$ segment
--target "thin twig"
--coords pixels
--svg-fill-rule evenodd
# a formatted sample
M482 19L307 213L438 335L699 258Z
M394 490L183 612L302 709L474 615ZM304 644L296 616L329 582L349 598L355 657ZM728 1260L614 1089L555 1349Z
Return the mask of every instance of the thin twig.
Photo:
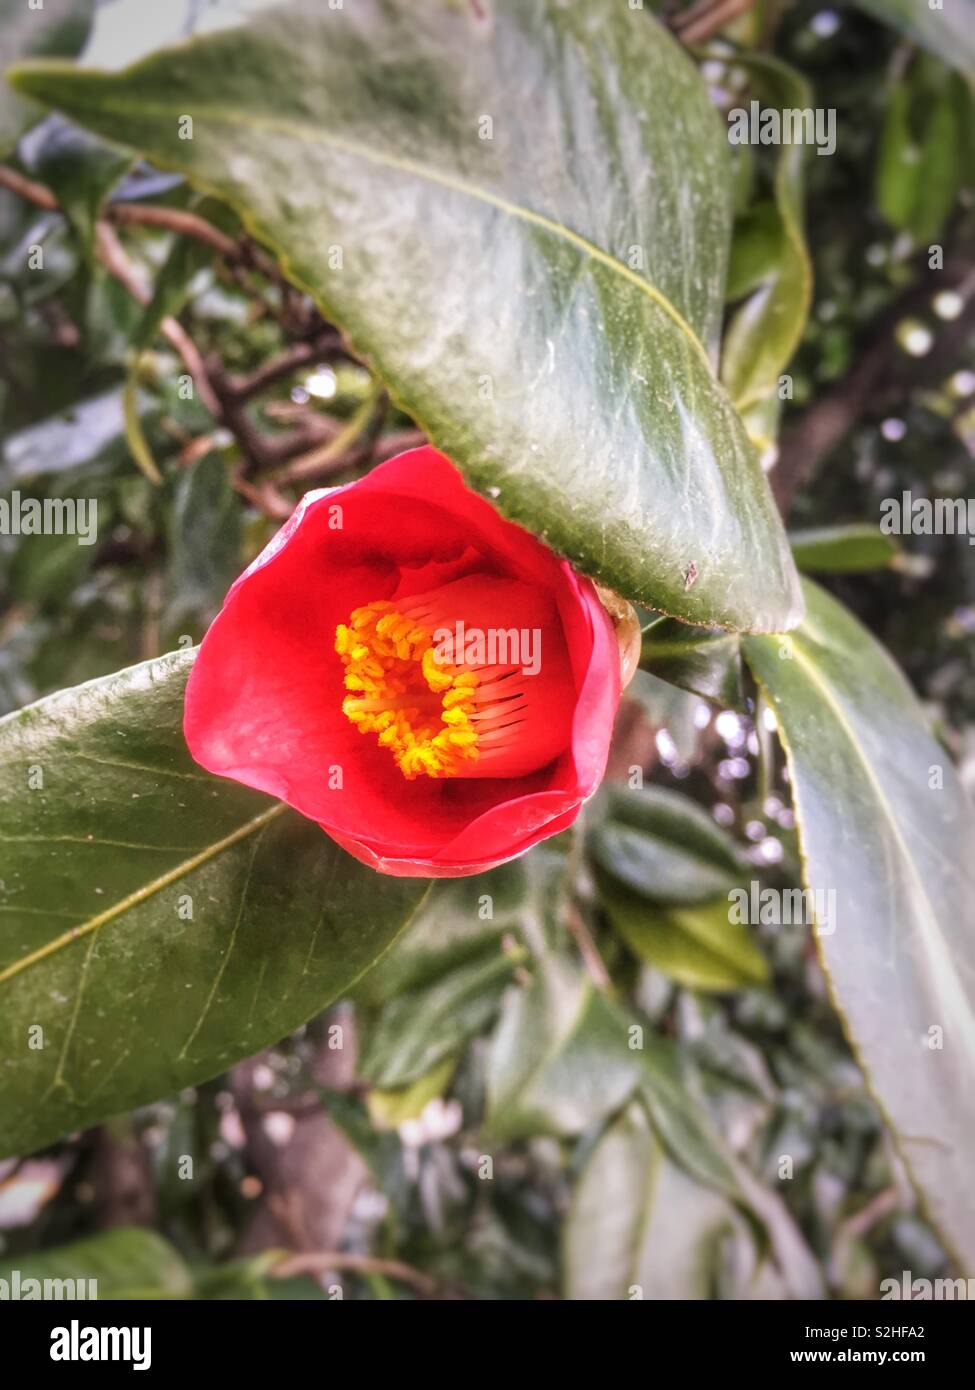
M235 390L219 358L211 355L206 364L207 374L219 404L220 419L233 434L246 457L241 476L245 481L253 479L257 474L271 474L290 459L335 434L335 423L323 417L312 417L302 426L276 437L265 436L253 423L247 411L246 397Z
M211 385L202 356L192 338L175 318L167 315L160 324L160 330L181 357L197 387L201 401L210 414L216 419L220 419L220 405Z
M95 243L98 256L105 267L139 304L147 305L152 297L150 291L129 260L113 228L100 220L95 226ZM187 333L173 317L167 315L160 324L160 330L180 356L197 386L201 400L210 413L217 419L221 418L220 402L213 390L201 355Z
M928 382L936 382L961 354L975 327L975 289L972 266L947 258L943 270L925 273L919 281L911 283L867 328L865 345L844 377L821 394L783 435L778 461L769 478L782 516L787 516L797 494L808 485L824 462L865 415L884 411L889 400ZM961 315L940 325L934 348L923 358L906 357L896 338L896 328L903 318L926 309L939 289L955 289L964 303ZM908 369L912 380L905 380Z
M243 259L241 244L228 236L208 221L191 212L181 209L138 203L111 203L104 208L103 215L112 222L119 225L141 225L157 227L192 237L205 243L226 259L236 261Z
M325 477L361 461L370 454L388 407L388 396L380 390L371 392L340 431L330 439L298 457L272 475L275 481L292 483Z
M597 988L604 993L611 988L611 977L585 921L578 909L572 902L566 906L566 923L569 931L576 943L588 974Z
M59 203L53 192L41 184L29 179L7 166L0 166L0 186L4 187L26 200L46 210L60 211Z
M174 317L165 317L159 330L180 356L195 383L202 403L214 418L231 431L248 461L234 485L267 515L279 520L291 514L291 505L276 488L250 486L254 474L285 468L291 460L299 460L287 472L287 481L299 481L353 465L373 453L382 412L377 410L359 450L347 448L352 441L343 439L341 451L330 448L336 436L335 422L312 415L303 426L278 437L266 437L254 426L245 409L245 402L305 365L351 354L335 329L319 329L246 376L232 376L216 357L205 362L190 336ZM251 240L235 241L205 219L185 210L139 203L110 203L95 228L96 253L105 266L139 304L147 305L151 298L150 289L129 260L112 224L155 226L200 239L233 264L253 267L268 277L287 285L275 263ZM0 185L47 211L62 211L53 191L6 166L0 166ZM408 431L392 436L375 452L380 459L424 441L420 432Z
M422 1272L398 1260L386 1259L348 1252L311 1252L288 1255L268 1271L273 1278L289 1278L306 1274L318 1274L346 1270L368 1275L375 1274L388 1276L412 1287L424 1297L434 1297L438 1288L436 1281Z
M281 521L287 520L294 510L294 506L270 481L257 484L249 481L240 470L235 470L231 478L234 489L259 511L270 520Z
M899 1209L901 1204L900 1194L896 1185L891 1185L878 1193L862 1208L844 1221L839 1228L839 1236L851 1239L861 1239L877 1224L886 1217Z
M376 463L382 462L399 453L423 446L427 442L427 438L423 431L416 429L403 429L390 432L383 437L376 446L373 452L373 458Z
M226 376L225 387L228 393L242 399L253 397L304 366L326 361L333 357L345 355L340 335L333 329L311 339L294 344L276 358L264 364L246 376Z
M689 46L703 42L719 32L734 19L749 11L753 6L755 0L718 0L704 7L696 6L676 17L670 22L682 43Z

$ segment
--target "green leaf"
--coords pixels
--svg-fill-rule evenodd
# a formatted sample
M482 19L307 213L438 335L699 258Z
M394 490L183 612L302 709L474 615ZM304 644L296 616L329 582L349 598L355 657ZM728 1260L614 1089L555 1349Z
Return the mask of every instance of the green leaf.
M742 862L735 842L695 802L679 793L656 787L634 790L611 785L601 795L607 813L592 826L586 845L595 863L606 875L644 898L667 905L704 903L738 885L742 875Z
M104 455L120 458L125 457L123 393L118 389L79 402L55 415L8 436L4 442L0 456L0 484L13 486L48 474L66 471ZM139 397L138 406L141 413L158 409L147 397Z
M536 976L529 985L512 987L505 998L501 1021L493 1039L487 1066L487 1128L492 1140L502 1142L543 1134L562 1136L578 1134L620 1107L635 1087L642 1070L639 1052L627 1049L627 1020L593 987L592 982L559 957L549 956L538 963Z
M129 1300L248 1299L268 1297L262 1281L272 1265L281 1259L283 1251L273 1250L217 1265L204 1265L191 1269L173 1245L151 1229L120 1227L47 1251L19 1256L9 1264L0 1264L0 1279L18 1284L21 1298L25 1297L24 1284L28 1278L42 1281L37 1297L48 1299L78 1298L87 1301ZM54 1281L45 1289L43 1281Z
M721 318L730 211L728 144L699 73L662 25L611 0L596 0L584 7L505 0L485 20L476 9L441 0L418 21L414 4L391 0L378 11L351 5L334 11L294 0L248 23L163 51L120 74L77 71L54 64L24 65L16 73L17 89L59 107L98 134L136 149L230 202L375 367L401 405L503 511L619 592L695 623L758 631L791 627L801 614L796 577L769 489L737 415L711 369ZM180 138L180 116L193 118L192 138Z
M973 119L972 91L956 73L947 73L936 60L920 58L912 66L907 76L898 80L889 97L877 161L875 192L878 208L893 226L908 233L917 245L926 244L941 234L953 207L958 190L964 180L969 156L968 141Z
M625 1299L642 1296L640 1274L647 1234L656 1196L657 1180L663 1155L642 1107L634 1102L606 1129L575 1186L563 1230L563 1279L565 1298L577 1300Z
M0 795L3 862L0 895L0 1154L24 1153L70 1131L204 1080L288 1033L349 987L385 950L417 906L425 885L377 875L344 854L315 824L238 785L202 774L185 751L181 728L183 687L194 654L184 651L59 694L0 721Z
M730 256L726 296L729 302L734 302L754 292L776 273L783 254L785 233L781 217L774 200L763 199L748 207L736 221Z
M972 22L971 4L966 0L943 0L942 8L932 9L929 0L856 0L860 7L881 21L900 30L970 79L975 79L975 26Z
M139 351L150 348L165 317L178 315L185 304L195 275L213 260L213 250L207 244L188 236L177 236L155 282L152 298L146 309L133 341L133 347Z
M812 891L835 895L829 919L836 930L818 935L820 953L855 1049L933 1218L964 1269L975 1273L975 1209L971 1204L969 1150L975 1126L975 1093L970 1082L975 1062L975 939L972 904L975 900L975 816L945 751L933 740L916 697L882 648L839 603L807 581L808 619L794 637L748 639L744 653L775 712L788 756L807 882Z
M901 229L909 227L924 178L924 171L920 164L919 152L910 124L911 93L907 81L901 79L893 85L888 95L875 172L875 199L879 210L891 225Z
M641 668L662 680L727 707L742 707L744 698L739 637L719 629L700 629L665 617L653 624L643 638Z
M812 274L803 231L803 168L806 145L782 143L777 152L773 186L774 205L763 199L745 220L741 229L747 245L733 259L736 280L750 289L746 300L733 314L726 333L722 357L722 378L740 411L778 402L778 381L799 344L811 302ZM799 73L777 59L763 55L737 55L729 62L749 75L751 93L761 101L763 109L808 109L814 106L811 89ZM766 273L761 274L761 261L764 256Z
M711 903L679 908L658 907L603 874L599 876L602 902L612 924L636 955L679 983L691 988L712 991L729 991L767 982L769 971L765 958L755 942L752 929L730 921L727 896Z
M123 393L123 417L126 439L132 458L148 481L157 486L162 485L162 478L142 426L139 408L138 357L133 356L128 369L128 373Z
M17 96L7 84L4 75L8 67L17 60L30 56L74 56L87 40L96 0L46 0L41 8L29 8L25 0L0 0L0 157L4 157L29 125L43 114L41 109Z
M124 153L57 117L51 117L22 140L20 155L29 173L54 193L62 210L77 233L86 254L91 258L94 254L95 223L104 201L132 163L132 156Z
M869 523L855 524L835 525L790 532L790 537L794 558L801 571L811 573L856 573L887 567L899 551L896 541Z
M266 1277L270 1269L281 1260L285 1252L277 1249L269 1249L253 1255L212 1265L196 1266L193 1271L194 1279L194 1298L204 1300L264 1300L271 1296Z
M26 1280L50 1280L59 1282L48 1287L45 1298L77 1297L87 1300L185 1299L193 1297L193 1280L188 1266L171 1244L152 1230L125 1227L103 1232L58 1248L39 1253L19 1255L0 1264L0 1278L9 1285L19 1278L22 1299ZM82 1289L76 1281L96 1281L94 1290L87 1282ZM67 1280L75 1281L73 1288L62 1283Z
M243 567L243 521L239 500L221 460L209 454L180 470L174 482L166 522L169 560L165 572L166 599L162 626L174 646L185 634L200 636L215 617L230 586Z
M704 1299L713 1291L716 1238L732 1221L733 1207L719 1194L698 1184L666 1157L652 1131L642 1107L634 1102L607 1128L590 1157L574 1189L563 1232L563 1276L565 1297L577 1300L658 1299Z
M486 1027L498 1008L504 987L516 963L524 954L495 952L489 957L453 968L435 983L397 997L384 1008L375 1026L366 1029L359 1071L374 1086L387 1090L410 1085L460 1049L463 1043Z
M699 1082L680 1046L671 1039L650 1036L643 1041L644 1077L639 1091L657 1135L672 1160L693 1179L745 1205L764 1232L785 1282L796 1298L815 1299L823 1297L822 1279L816 1263L781 1196L764 1186L732 1153L711 1120L701 1094Z
M520 926L527 891L525 859L511 861L489 872L459 879L434 882L409 931L400 936L378 965L363 980L356 991L356 1001L369 1007L383 1004L404 993L437 983L449 972L476 959L498 956L502 936ZM532 855L533 865L539 856Z
M449 1085L456 1067L456 1057L448 1056L429 1071L406 1086L390 1089L373 1089L368 1092L367 1101L370 1119L377 1130L385 1130L397 1128L405 1122L419 1116L430 1101L443 1095Z
M672 1040L651 1035L641 1039L640 1055L642 1063L640 1092L658 1137L673 1159L700 1182L734 1197L740 1191L734 1165L721 1138L715 1132L680 1047Z

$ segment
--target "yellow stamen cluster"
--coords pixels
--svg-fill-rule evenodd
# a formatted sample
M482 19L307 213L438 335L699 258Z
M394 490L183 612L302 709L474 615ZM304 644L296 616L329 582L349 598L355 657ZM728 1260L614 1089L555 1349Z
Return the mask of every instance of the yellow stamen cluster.
M362 733L377 733L379 745L389 749L404 776L411 781L421 774L436 778L463 775L464 764L478 758L478 735L470 716L474 712L478 674L437 660L432 637L427 629L383 600L354 609L347 623L336 628L335 648L346 668L344 682L351 694L343 700L343 712Z

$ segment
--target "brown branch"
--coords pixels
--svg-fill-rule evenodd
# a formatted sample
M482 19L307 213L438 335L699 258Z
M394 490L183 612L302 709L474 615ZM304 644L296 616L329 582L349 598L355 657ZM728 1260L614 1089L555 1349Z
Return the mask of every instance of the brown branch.
M206 363L207 374L219 405L219 418L233 434L245 455L246 460L241 476L246 483L260 473L272 474L295 456L333 436L337 430L335 422L321 416L313 416L303 425L277 437L264 435L253 423L247 411L246 398L249 393L240 392L218 358L211 356Z
M220 419L220 405L211 385L202 356L193 340L179 322L171 316L166 316L160 324L161 331L183 360L198 389L201 400L207 410L215 419Z
M217 252L231 261L238 262L249 260L249 252L238 242L204 219L186 210L139 203L112 203L103 209L103 219L118 225L138 224L158 227L191 236L208 244ZM5 187L27 201L47 210L62 212L57 196L44 185L28 178L8 166L0 166L0 186Z
M427 443L427 438L423 431L416 429L403 429L389 432L379 441L373 451L373 458L376 463L382 462L401 452L422 446Z
M866 335L865 343L851 371L804 411L796 424L783 437L778 461L769 478L782 515L787 516L798 493L812 480L821 465L864 416L880 412L913 386L934 382L957 359L975 329L975 287L970 266L950 262L942 271L927 272L921 282L912 284L874 320ZM895 334L900 320L927 307L938 290L955 288L964 299L964 309L957 319L943 323L934 348L923 358L907 357L899 347Z
M5 187L27 201L47 210L60 211L60 207L55 195L43 185L27 178L7 166L0 166L0 186Z
M192 237L208 245L220 255L231 261L240 261L243 257L241 244L204 219L187 210L137 203L111 203L104 208L103 215L110 221L120 226L131 225L152 226Z
M570 902L566 908L566 922L568 930L575 942L587 972L596 988L603 992L611 990L611 977L587 924L575 904Z
M151 293L130 262L114 230L107 223L100 221L95 226L95 241L98 257L106 268L139 304L147 305L151 298ZM212 388L201 354L184 329L172 316L165 316L160 325L160 330L181 357L199 392L201 400L210 413L219 420L221 414L220 403Z
M255 483L248 480L240 470L235 470L231 478L232 485L239 494L266 517L275 521L283 521L288 519L294 510L294 505L271 482Z
M235 479L235 488L268 516L281 520L291 513L291 504L275 487L253 485L254 474L274 472L296 460L282 480L300 482L312 477L325 476L362 461L373 454L382 418L382 411L356 448L333 450L329 447L341 431L334 421L313 414L303 425L281 436L267 437L250 421L244 403L304 366L350 355L337 330L316 328L312 335L245 376L227 374L218 358L205 362L192 339L174 317L165 317L159 330L181 357L208 412L233 434L247 460ZM286 285L275 263L250 240L236 241L203 218L185 210L138 203L109 204L95 228L96 253L105 267L140 305L149 304L151 291L128 257L113 227L129 225L154 226L199 239L233 264L253 267ZM0 185L47 211L62 211L53 191L8 167L0 165ZM407 431L405 444L392 435L379 454L384 458L404 447L424 442L421 433Z
M698 4L674 17L670 23L682 43L689 46L703 42L721 30L734 19L749 11L753 6L755 0L711 0L704 4Z
M308 1274L318 1274L346 1270L364 1274L375 1274L387 1276L412 1287L424 1297L432 1298L439 1289L436 1281L422 1272L398 1260L379 1258L351 1252L309 1252L287 1256L267 1272L273 1277L282 1279Z
M841 1224L838 1234L840 1238L862 1239L877 1223L901 1208L901 1195L896 1185L892 1185L878 1193L859 1210Z
M104 266L123 286L134 300L145 307L150 302L151 294L148 287L128 258L115 232L105 222L98 222L95 228L95 243L98 256Z
M254 396L303 367L346 355L339 333L334 330L329 330L306 341L294 344L276 358L264 364L246 376L226 376L224 384L225 390L230 394L242 399Z
M370 458L388 411L389 401L385 391L370 394L347 422L331 438L294 458L293 462L275 472L275 482L306 483L311 480L321 480L364 462Z

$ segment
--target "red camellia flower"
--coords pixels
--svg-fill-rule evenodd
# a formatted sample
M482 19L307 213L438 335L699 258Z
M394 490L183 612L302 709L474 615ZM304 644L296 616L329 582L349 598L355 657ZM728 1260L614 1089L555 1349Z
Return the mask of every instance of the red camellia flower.
M202 767L277 797L314 821L356 858L391 875L450 877L479 872L511 858L571 824L603 774L621 685L619 651L613 625L592 584L468 488L451 462L432 448L420 448L391 459L354 484L308 493L274 540L232 587L198 654L187 688L184 729L190 751Z

